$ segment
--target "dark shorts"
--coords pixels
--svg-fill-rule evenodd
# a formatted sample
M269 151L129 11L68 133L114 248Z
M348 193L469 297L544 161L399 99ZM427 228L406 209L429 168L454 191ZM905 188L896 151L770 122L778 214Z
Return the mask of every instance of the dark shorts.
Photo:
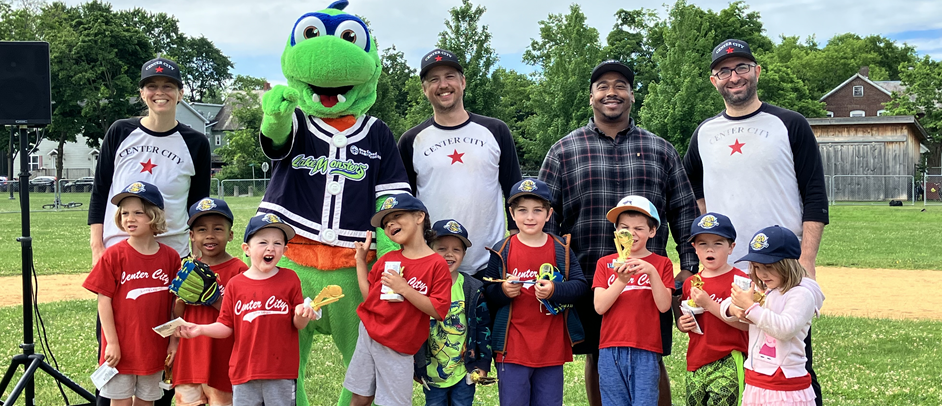
M590 289L590 293L574 304L585 332L585 340L581 343L573 347L573 354L591 354L598 358L602 316L595 311L594 304L594 289ZM672 330L674 326L674 320L671 310L660 315L659 325L662 342L662 355L667 356L671 354L672 340ZM591 276L587 276L588 280L592 280Z

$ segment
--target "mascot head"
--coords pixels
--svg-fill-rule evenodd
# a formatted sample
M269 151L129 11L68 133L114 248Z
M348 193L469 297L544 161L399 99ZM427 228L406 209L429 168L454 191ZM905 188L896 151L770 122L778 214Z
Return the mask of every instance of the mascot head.
M310 115L318 117L334 118L348 115L359 116L365 114L376 100L376 89L382 68L376 45L366 24L355 16L341 11L348 5L348 1L342 0L333 3L325 10L304 14L295 23L281 58L281 66L289 86L297 90L301 95L298 103L301 110Z

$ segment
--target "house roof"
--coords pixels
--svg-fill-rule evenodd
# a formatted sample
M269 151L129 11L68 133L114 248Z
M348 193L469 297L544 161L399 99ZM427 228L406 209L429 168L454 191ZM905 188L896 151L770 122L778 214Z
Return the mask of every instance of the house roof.
M237 122L232 115L233 109L240 107L239 98L234 96L238 94L244 94L244 91L234 91L227 97L226 101L216 117L216 123L213 127L213 131L233 131L242 129L241 125ZM258 98L260 102L262 97L266 90L254 90L253 92Z
M203 121L204 125L208 124L212 121L205 117L189 103L184 100L181 99L181 103L180 104L190 111L196 116L200 118Z
M914 116L885 116L851 117L810 118L806 119L811 126L821 126L844 125L848 126L859 125L898 124L907 124L913 126L917 138L921 144L929 144L929 135L925 129Z
M890 91L873 81L872 81L867 77L862 75L858 72L830 91L818 100L823 102L823 101L830 96L845 86L856 78L859 78L881 91L887 95L892 96L891 90Z

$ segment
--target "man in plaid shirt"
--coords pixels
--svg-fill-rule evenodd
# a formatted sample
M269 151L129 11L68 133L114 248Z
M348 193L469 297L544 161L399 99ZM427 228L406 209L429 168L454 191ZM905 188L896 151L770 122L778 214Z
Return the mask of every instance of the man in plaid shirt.
M677 286L698 269L696 252L687 241L691 224L698 214L695 198L678 152L669 142L637 126L629 116L634 97L632 89L634 73L619 61L609 60L598 65L591 74L590 102L594 116L585 127L574 130L550 147L538 177L549 186L553 197L554 216L546 225L543 231L560 234L572 234L572 247L588 280L592 279L598 258L615 252L613 226L606 218L607 211L616 205L621 198L628 195L640 195L650 200L661 214L662 222L655 236L647 243L649 251L665 256L669 229L675 240L680 258L681 271L676 277ZM595 312L592 297L590 293L576 307L586 332L586 341L574 347L574 352L586 354L586 387L590 404L600 405L597 364L601 317ZM670 355L672 319L669 311L660 317L664 355ZM661 361L660 404L670 404L669 380Z

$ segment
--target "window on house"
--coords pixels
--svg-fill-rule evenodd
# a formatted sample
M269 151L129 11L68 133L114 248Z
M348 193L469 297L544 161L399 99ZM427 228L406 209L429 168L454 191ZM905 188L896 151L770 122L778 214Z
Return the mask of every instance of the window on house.
M215 144L216 146L220 146L221 144L221 135L216 135L215 138Z
M827 112L827 117L834 117L834 112L832 111L827 111L826 114Z
M863 110L854 110L850 112L850 117L865 117L865 111Z
M41 167L42 161L42 157L39 155L31 155L30 158L30 171L38 171Z
M863 86L853 86L853 97L863 97L864 93L864 90Z
M882 116L887 114L886 110L882 109L877 111L877 116Z

